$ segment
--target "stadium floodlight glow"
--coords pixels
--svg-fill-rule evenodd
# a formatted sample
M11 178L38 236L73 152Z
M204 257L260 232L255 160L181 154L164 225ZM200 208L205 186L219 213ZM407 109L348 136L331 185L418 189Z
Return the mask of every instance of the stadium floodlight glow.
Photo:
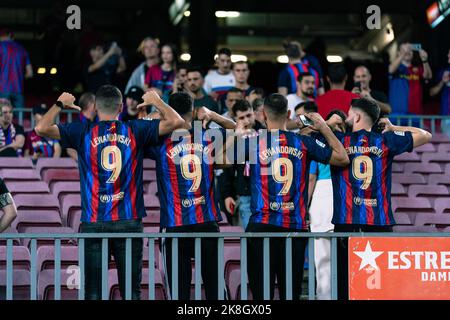
M45 74L46 72L46 68L44 67L40 67L37 69L37 73L40 74Z
M187 17L189 17L191 13L188 9L187 11L184 12L184 16Z
M56 74L57 72L57 68L54 67L50 69L50 74Z
M237 54L232 54L231 57L231 62L234 63L240 61L244 61L246 62L248 60L247 57L248 56Z
M240 16L240 13L236 11L216 11L215 14L216 17L219 18L236 18Z
M343 61L343 58L341 56L337 55L327 55L327 61L330 63L338 63Z
M281 55L277 57L277 62L280 63L288 63L289 61L289 60L287 55Z
M190 61L191 57L192 56L188 53L184 53L180 55L180 59L183 61Z

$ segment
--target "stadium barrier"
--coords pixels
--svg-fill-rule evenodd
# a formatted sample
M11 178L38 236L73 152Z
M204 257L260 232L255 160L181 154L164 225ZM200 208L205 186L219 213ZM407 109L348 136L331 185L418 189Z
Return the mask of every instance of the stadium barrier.
M131 252L133 238L148 239L148 247L144 247L148 252L149 269L148 274L148 297L140 297L144 299L155 300L155 241L159 238L173 238L172 245L172 287L171 294L173 300L178 300L178 238L195 238L195 300L201 300L201 238L218 238L218 275L218 294L219 300L225 299L224 256L224 241L229 238L239 239L240 247L240 270L247 270L247 238L263 238L263 251L264 261L269 261L269 238L284 238L286 242L286 300L292 300L292 239L296 237L308 237L308 257L314 257L314 238L331 238L331 299L336 301L338 284L337 273L337 242L339 238L360 237L358 238L381 237L390 238L395 237L450 238L450 232L428 233L298 233L242 233L225 232L219 233L102 233L54 234L0 234L0 240L6 240L6 300L13 300L13 240L22 239L30 239L31 264L30 273L30 300L37 300L37 273L41 270L37 270L37 239L54 239L54 300L61 300L61 240L73 239L78 242L78 262L79 272L78 299L83 300L85 296L84 280L85 272L85 262L84 251L85 239L92 238L102 239L102 300L109 300L108 279L108 239L115 238L126 238L126 281L125 300L131 299ZM315 274L314 263L310 264L308 270L308 300L315 300ZM269 293L270 287L269 272L270 264L264 263L264 300L269 300ZM240 300L247 300L247 272L240 272Z

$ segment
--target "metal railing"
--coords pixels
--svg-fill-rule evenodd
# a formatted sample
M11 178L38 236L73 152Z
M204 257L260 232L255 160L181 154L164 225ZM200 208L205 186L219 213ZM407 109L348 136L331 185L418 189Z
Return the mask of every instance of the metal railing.
M450 121L450 116L432 115L390 115L389 118L395 125L400 125L417 126L417 125L421 128L431 130L432 134L442 130L437 130L438 128L442 128L442 121ZM450 123L449 126L450 128Z
M239 238L240 246L240 296L241 300L247 300L247 238L264 238L263 242L264 272L263 276L264 300L270 300L270 270L269 257L270 253L269 238L284 238L286 242L286 299L293 299L292 271L292 240L297 237L308 238L308 252L310 259L308 270L308 300L315 300L314 238L331 238L331 299L336 300L338 284L337 273L337 239L352 237L450 237L450 232L428 233L307 233L239 233L225 232L223 233L96 233L60 234L0 234L0 240L6 239L6 300L13 300L13 239L31 239L30 246L31 255L30 286L30 300L36 300L38 291L37 284L37 278L39 270L37 270L37 239L54 239L54 300L61 300L61 239L76 239L78 243L79 282L78 291L78 299L82 301L85 297L85 258L84 254L85 240L93 238L102 239L102 258L101 297L103 301L109 299L108 280L108 264L109 260L108 239L121 238L126 240L125 300L131 299L132 293L131 283L132 279L131 265L132 239L137 238L148 239L148 287L148 296L140 298L155 300L155 240L159 238L173 238L172 245L172 278L171 295L172 299L177 300L178 294L178 238L195 238L195 300L201 300L201 238L218 238L218 300L225 300L224 242L226 238Z
M14 118L18 120L17 121L19 125L23 126L24 122L24 119L29 119L31 122L31 128L34 128L35 124L34 122L34 118L32 117L33 109L31 108L14 108L13 110ZM79 111L73 110L65 109L57 116L56 123L59 123L61 114L67 114L67 122L72 122L74 113L76 118L77 114L78 116Z

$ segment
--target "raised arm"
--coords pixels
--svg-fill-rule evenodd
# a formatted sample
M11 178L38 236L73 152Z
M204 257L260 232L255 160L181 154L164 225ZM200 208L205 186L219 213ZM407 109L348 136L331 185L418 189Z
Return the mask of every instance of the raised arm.
M379 122L385 125L385 130L384 128L383 133L391 131L397 131L404 132L408 131L411 132L413 140L413 146L414 148L418 147L427 143L431 140L432 136L433 135L429 132L420 128L404 126L394 126L390 121L388 118L383 118L379 120Z
M313 129L318 130L325 138L328 144L332 150L332 154L329 163L336 166L347 166L350 162L348 156L345 149L341 143L335 135L321 116L317 113L309 113L308 117L314 122Z
M223 128L226 129L235 129L236 125L236 123L232 120L221 115L205 107L201 107L197 109L197 119L203 121L203 127L206 128L206 124L211 121L215 122Z
M160 113L159 134L160 136L168 134L177 129L182 128L185 124L184 119L172 108L163 101L156 92L151 90L145 93L142 98L145 101L136 107L140 109L147 107L148 105L152 105L156 107Z
M35 128L36 133L40 136L53 139L60 139L60 133L58 128L55 123L55 119L61 111L63 109L55 103L45 114L39 123ZM75 105L74 106L75 98L71 93L64 92L58 99L57 101L61 102L63 108L73 109L81 111L81 108Z

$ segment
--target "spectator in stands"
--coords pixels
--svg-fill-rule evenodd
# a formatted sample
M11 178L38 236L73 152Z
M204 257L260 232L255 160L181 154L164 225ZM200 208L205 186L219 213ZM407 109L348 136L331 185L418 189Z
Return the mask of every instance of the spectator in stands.
M251 202L251 195L249 171L249 164L248 161L244 164L234 164L230 167L225 168L220 180L221 192L227 212L232 215L238 211L240 219L240 224L243 228L245 230L248 224L251 214L250 206ZM246 100L238 100L232 107L232 114L237 126L246 130L250 130L252 129L257 131L265 127L256 119L252 107Z
M264 117L263 108L264 100L261 98L256 98L251 105L253 109L255 117L255 120L259 123L264 127ZM246 99L247 101L249 100L247 99Z
M253 102L257 99L264 99L265 94L263 89L259 87L256 87L252 89L249 94L245 96L245 98L253 107Z
M333 187L331 178L330 165L316 162L311 160L308 189L310 228L310 232L333 232L334 226L331 222L333 214ZM322 300L331 300L331 253L330 238L314 238L314 262L316 270L316 291L317 299ZM341 121L334 121L332 131L345 132L345 126L346 114L339 110L334 110L326 117L327 125L333 115L337 115ZM312 108L310 112L316 112Z
M295 114L296 117L302 115L313 112L318 112L318 108L316 104L312 101L304 101L306 102L302 102L295 106L294 110Z
M53 124L63 108L81 109L74 105L75 99L71 94L64 92L35 128L37 134L54 139L60 139L63 145L77 150L79 160L82 216L80 229L82 233L143 233L142 219L145 215L142 180L144 148L158 143L160 136L168 135L174 130L183 126L185 122L172 108L164 103L155 92L149 91L143 97L145 106L153 105L161 112L161 120L147 121L136 120L124 122L117 120L122 108L122 95L118 88L110 85L104 85L97 91L95 104L100 121L96 123L87 123L75 122L68 124ZM102 239L90 238L85 240L85 295L87 300L97 300L101 299L102 277ZM143 242L141 238L132 238L131 243L131 266L128 270L131 274L131 299L140 299L140 286L142 275L142 258ZM126 267L126 241L122 238L109 238L108 245L116 263L121 297L125 299Z
M249 96L253 89L253 87L248 84L248 80L250 73L249 67L247 62L243 61L238 61L233 64L232 68L232 72L235 78L236 84L235 82L235 87L239 89L244 93L244 97L245 97Z
M187 76L187 72L189 68L190 67L186 64L180 64L177 69L176 77L175 78L172 91L167 96L167 98L170 94L180 92L186 92Z
M422 84L422 80L428 80L432 78L432 72L428 60L428 55L426 51L422 49L418 50L421 61L421 64L415 64L413 60L414 55L412 46L408 43L404 43L400 45L400 49L395 60L389 65L389 101L392 108L392 113L400 115L413 114L423 114L422 97L423 99Z
M245 99L243 93L240 89L233 87L226 94L225 103L225 107L221 111L222 114L227 114L228 116L232 116L231 111L234 104L239 100Z
M121 120L124 121L135 120L139 118L139 111L137 107L137 106L143 102L142 97L144 94L144 92L140 87L134 86L129 89L127 94L126 95L126 110L123 111L121 115Z
M391 108L389 104L388 98L385 93L381 91L373 90L370 87L370 82L372 78L371 74L367 67L360 65L355 69L353 78L354 82L354 87L352 91L353 93L357 94L362 98L372 99L379 105L380 109L380 116L386 115L391 112Z
M33 77L33 69L27 52L23 47L12 39L12 32L5 28L0 29L0 98L5 98L12 102L12 106L19 108L24 108L25 106L23 94L24 88L24 77L29 78Z
M25 141L25 135L23 127L17 124L13 124L13 108L9 100L1 98L0 101L1 116L0 117L0 157L13 157L22 156L22 149L24 145Z
M441 93L441 115L450 115L450 50L449 48L447 59L448 57L448 62L446 66L439 71L436 80L436 84L430 90L430 96L435 96Z
M95 108L95 96L93 93L89 92L85 92L80 96L79 101L79 106L81 107L81 111L79 115L79 120L82 122L97 122L98 120L97 116L97 112Z
M319 113L325 118L333 109L337 109L342 111L347 112L351 104L352 99L360 98L359 96L349 91L345 90L345 87L347 79L347 72L343 63L338 63L336 64L331 64L328 70L327 80L330 84L330 90L323 95L318 97L316 100L319 109Z
M219 107L217 102L210 96L206 94L203 89L204 79L202 74L202 70L198 67L192 67L187 70L187 78L186 87L188 91L193 97L194 101L194 107L201 107L203 106L214 112L219 113Z
M212 70L206 75L204 85L204 89L208 95L209 95L215 100L219 102L223 102L223 96L233 87L235 87L236 83L235 77L231 71L231 50L227 48L221 48L218 52L216 62L218 69L216 70Z
M95 92L103 85L112 84L115 74L121 73L126 70L126 64L122 54L122 49L118 46L116 42L113 42L105 53L103 45L99 44L95 44L90 48L91 64L87 67L86 78L87 91L91 92Z
M150 89L155 91L162 97L170 91L172 90L173 84L176 76L177 68L177 52L176 48L174 44L169 43L161 46L161 64L154 65L148 69L145 79L145 89Z
M151 37L145 37L141 42L137 50L140 53L145 57L145 61L140 64L132 73L128 82L126 86L125 93L127 94L130 88L134 86L144 89L145 85L145 79L148 69L153 66L159 64L160 60L159 55L160 51L159 46L159 39Z
M11 224L17 216L17 209L11 194L8 189L3 180L0 177L0 209L4 212L0 220L0 233L4 232L8 228L9 228Z
M387 118L383 118L378 121L385 126L383 133L375 133L371 129L379 117L380 110L377 104L372 100L362 98L353 100L346 120L346 124L350 131L344 134L335 133L347 151L352 165L342 168L331 166L331 171L333 183L333 197L334 209L332 222L335 232L391 232L395 221L391 206L390 192L391 184L391 167L395 156L405 152L411 152L414 148L422 145L430 141L432 135L424 130L413 127L393 126ZM338 251L338 299L348 299L348 252L347 237L339 240Z
M282 94L285 96L289 94L295 94L297 90L297 78L300 73L309 72L315 77L315 85L314 98L324 93L322 74L322 70L318 61L314 56L308 55L303 51L300 43L295 41L289 41L282 44L284 47L289 60L288 64L280 73L278 81L278 93Z
M52 158L59 158L61 155L61 147L58 140L52 139L48 139L44 137L39 137L33 127L33 130L27 133L25 145L24 150L24 156L29 157L35 162L41 157ZM34 121L35 125L38 125L46 111L47 110L40 105L33 107L33 113Z
M297 89L296 93L291 94L287 94L288 108L291 112L291 118L293 119L295 116L295 108L299 103L309 101L314 101L315 79L311 73L307 72L305 73L300 73L297 78Z

